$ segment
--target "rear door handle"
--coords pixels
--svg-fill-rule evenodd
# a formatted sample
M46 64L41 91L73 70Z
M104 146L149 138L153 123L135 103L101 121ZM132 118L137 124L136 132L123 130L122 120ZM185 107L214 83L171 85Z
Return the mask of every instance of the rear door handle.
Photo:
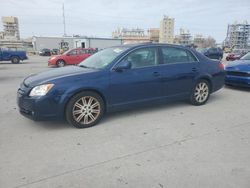
M153 76L158 77L160 76L160 73L159 72L155 72L154 71Z

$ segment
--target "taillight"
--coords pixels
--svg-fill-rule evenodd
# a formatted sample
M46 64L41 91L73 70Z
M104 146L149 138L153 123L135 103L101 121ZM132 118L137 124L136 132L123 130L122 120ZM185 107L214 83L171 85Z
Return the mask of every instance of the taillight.
M221 61L219 64L219 68L222 70L225 70L225 66Z

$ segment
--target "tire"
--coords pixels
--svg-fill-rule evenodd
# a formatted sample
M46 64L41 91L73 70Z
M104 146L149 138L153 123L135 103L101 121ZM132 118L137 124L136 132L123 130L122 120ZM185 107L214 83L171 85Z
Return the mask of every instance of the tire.
M63 60L59 60L56 62L58 68L59 67L64 67L65 65L65 61Z
M210 85L208 81L201 79L203 80L199 80L195 85L193 89L191 94L190 99L191 104L197 106L204 105L208 100L210 96L211 91L210 90Z
M20 63L20 58L17 56L13 56L12 58L11 56L11 61L13 64L17 64Z
M66 120L72 125L77 128L86 128L91 127L95 125L100 121L103 116L105 107L104 102L101 96L94 92L89 91L85 91L79 93L72 97L66 107L65 113L66 117Z

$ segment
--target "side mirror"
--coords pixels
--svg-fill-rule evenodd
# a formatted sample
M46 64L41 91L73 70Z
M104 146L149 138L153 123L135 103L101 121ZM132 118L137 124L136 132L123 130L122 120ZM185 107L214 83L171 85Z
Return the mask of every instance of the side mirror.
M131 69L132 66L131 62L127 61L124 61L122 62L113 69L118 72L123 72L121 71L126 70Z

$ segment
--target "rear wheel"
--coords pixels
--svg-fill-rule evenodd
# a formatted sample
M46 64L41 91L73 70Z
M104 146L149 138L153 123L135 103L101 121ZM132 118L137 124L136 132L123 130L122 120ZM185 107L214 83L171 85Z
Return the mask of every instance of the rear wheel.
M18 64L20 62L20 58L16 56L12 56L14 57L11 57L11 62L14 64Z
M58 67L64 67L65 65L65 61L63 60L58 60L56 64L57 64Z
M66 108L66 118L69 123L77 128L86 128L91 127L97 124L101 119L104 113L104 103L102 97L100 97L97 93L89 91L84 91L74 96L69 102Z
M210 83L209 85L208 81L204 80L201 80L197 82L192 92L190 99L191 104L192 104L197 106L205 104L208 100L210 95Z

